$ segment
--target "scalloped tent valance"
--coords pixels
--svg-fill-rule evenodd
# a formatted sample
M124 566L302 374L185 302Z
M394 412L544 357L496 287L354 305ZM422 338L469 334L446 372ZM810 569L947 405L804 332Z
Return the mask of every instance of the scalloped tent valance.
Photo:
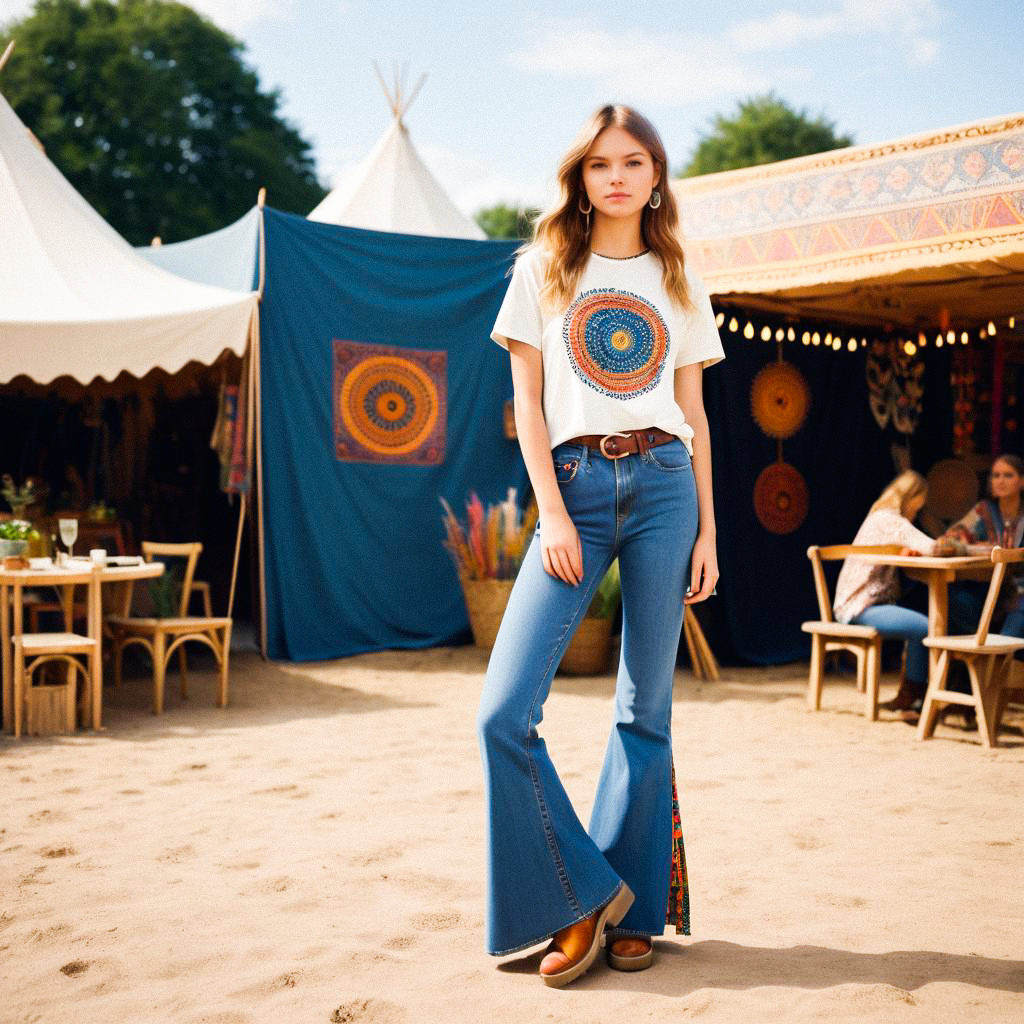
M86 384L98 377L111 381L124 371L139 377L158 367L173 373L192 360L211 364L223 351L245 352L257 301L256 293L243 294L191 281L153 265L139 254L104 221L33 142L29 132L4 98L0 98L0 384L22 375L43 384L65 375Z
M1024 312L1020 289L1024 281L1024 113L914 135L888 143L851 147L756 167L673 181L688 253L697 263L712 295L754 308L870 324L912 325L933 321L944 306L960 321L977 321Z

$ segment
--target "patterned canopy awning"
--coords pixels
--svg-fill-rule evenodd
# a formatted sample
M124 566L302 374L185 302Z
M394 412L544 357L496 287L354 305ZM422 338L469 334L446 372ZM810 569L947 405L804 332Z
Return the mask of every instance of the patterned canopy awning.
M912 326L936 322L945 307L958 322L1024 314L1024 113L922 134L887 143L852 147L766 165L673 181L688 253L695 260L713 296L723 302L803 316L830 317L854 323Z

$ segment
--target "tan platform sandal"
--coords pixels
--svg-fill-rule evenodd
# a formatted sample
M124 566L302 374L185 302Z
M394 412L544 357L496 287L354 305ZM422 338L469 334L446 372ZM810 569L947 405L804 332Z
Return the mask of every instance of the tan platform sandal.
M634 894L624 882L614 897L600 909L597 915L593 937L586 951L581 958L571 963L561 970L550 974L541 974L544 983L551 987L561 987L581 976L590 968L599 953L605 925L613 926L619 923L628 911L634 900ZM548 952L559 951L549 948Z
M650 967L653 962L654 956L653 943L651 939L647 940L649 947L647 951L641 954L633 955L623 955L614 953L612 949L614 942L620 939L633 938L643 941L639 936L634 937L628 936L618 936L617 939L606 939L606 959L611 968L621 971L638 971Z

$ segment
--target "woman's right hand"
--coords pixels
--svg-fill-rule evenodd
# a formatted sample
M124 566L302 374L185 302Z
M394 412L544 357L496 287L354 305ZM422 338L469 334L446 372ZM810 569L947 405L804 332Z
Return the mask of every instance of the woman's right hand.
M544 567L548 573L574 586L579 584L583 577L582 545L577 530L566 510L541 517L540 532L541 554Z

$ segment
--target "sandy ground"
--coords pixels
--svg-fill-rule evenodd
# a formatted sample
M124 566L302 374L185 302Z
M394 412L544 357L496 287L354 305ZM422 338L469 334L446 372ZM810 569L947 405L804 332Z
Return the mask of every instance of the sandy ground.
M700 684L680 669L674 714L675 752L691 888L693 936L659 938L655 968L634 975L612 972L601 959L586 977L563 991L546 989L536 975L542 947L499 960L483 953L482 785L473 721L487 654L468 647L378 653L330 663L276 666L248 653L235 658L231 708L215 709L213 672L197 670L187 704L171 687L164 716L148 714L149 687L141 677L108 694L105 734L0 742L0 1021L12 1022L204 1022L208 1024L378 1022L774 1021L1007 1021L1024 1019L1024 891L1022 886L1024 743L1019 715L993 752L951 725L925 744L891 714L867 724L850 676L830 678L817 715L805 707L806 666L725 671L722 682ZM610 721L613 680L556 678L543 732L580 816L586 822Z

